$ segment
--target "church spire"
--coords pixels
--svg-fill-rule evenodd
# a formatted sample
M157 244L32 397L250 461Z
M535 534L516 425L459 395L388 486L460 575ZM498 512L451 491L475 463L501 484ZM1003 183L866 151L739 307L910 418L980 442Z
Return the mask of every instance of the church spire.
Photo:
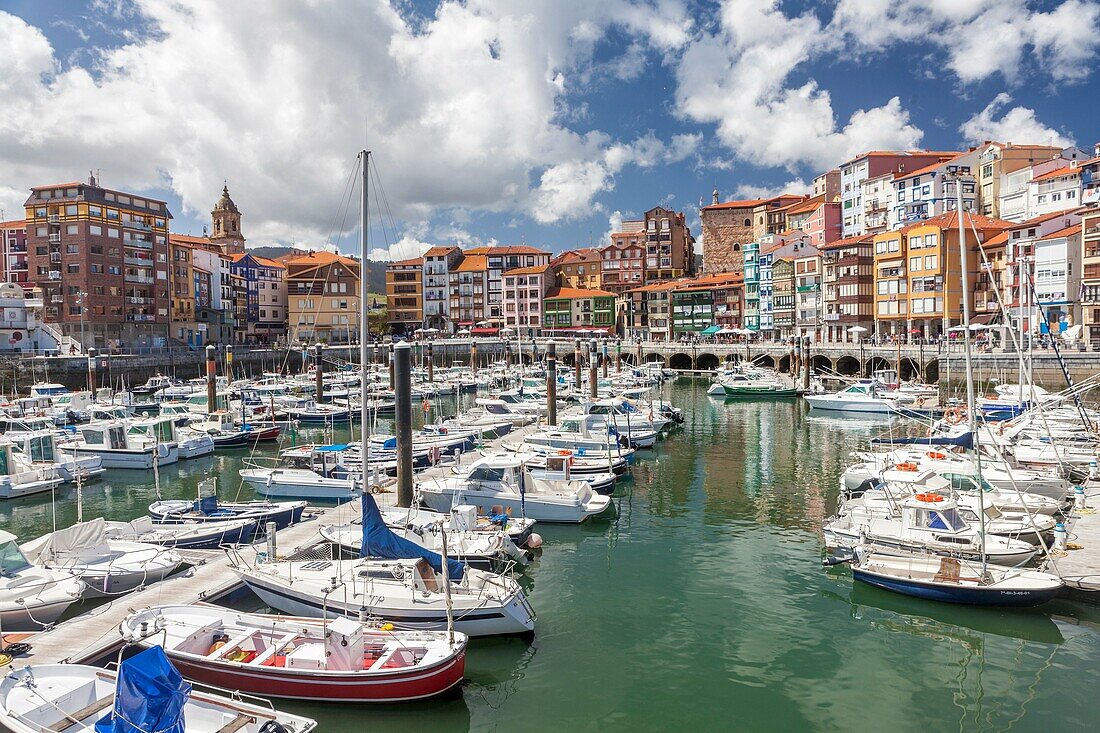
M241 230L241 213L229 194L227 182L224 182L222 194L211 213L212 221L212 233L210 237L211 242L221 245L224 251L238 253L243 252L245 239Z

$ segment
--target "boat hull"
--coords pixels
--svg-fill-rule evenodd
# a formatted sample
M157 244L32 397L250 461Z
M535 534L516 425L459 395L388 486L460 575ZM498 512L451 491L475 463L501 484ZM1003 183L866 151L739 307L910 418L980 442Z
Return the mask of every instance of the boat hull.
M1018 590L1000 589L993 587L981 588L974 586L947 586L943 584L928 583L913 579L890 577L864 571L854 565L852 572L856 580L888 591L928 600L958 604L1011 607L1026 607L1038 605L1054 599L1060 593L1060 588L1053 588L1037 590Z

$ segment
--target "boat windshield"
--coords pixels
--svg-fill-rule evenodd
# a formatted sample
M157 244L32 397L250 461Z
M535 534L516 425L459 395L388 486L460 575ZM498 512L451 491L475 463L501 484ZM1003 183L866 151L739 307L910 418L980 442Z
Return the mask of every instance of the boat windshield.
M964 530L967 526L965 521L959 514L956 508L946 508L946 509L929 512L929 518L928 527L934 529L957 531Z
M0 575L7 575L15 573L30 567L30 564L19 548L17 542L13 540L0 545Z
M480 466L473 469L468 476L469 480L474 481L481 481L494 483L503 481L506 473L507 469L498 469L485 466Z

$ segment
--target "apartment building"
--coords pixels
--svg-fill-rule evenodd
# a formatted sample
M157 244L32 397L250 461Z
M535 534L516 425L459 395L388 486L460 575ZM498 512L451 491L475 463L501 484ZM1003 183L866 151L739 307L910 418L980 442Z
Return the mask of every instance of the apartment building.
M615 328L615 294L608 291L557 287L553 287L547 291L543 299L543 331L555 332L596 333L610 334Z
M171 337L180 344L192 347L202 347L205 343L206 325L196 322L195 275L193 257L194 245L177 236L169 239L169 273Z
M744 288L743 275L734 273L724 273L719 275L703 276L713 278L714 322L722 328L731 329L743 328L742 323L744 303Z
M832 202L840 200L841 184L841 172L839 168L834 168L830 170L820 174L814 178L812 184L811 197L816 197L823 196L824 200Z
M1082 311L1083 338L1094 349L1100 349L1100 206L1094 204L1078 211L1081 216L1082 242L1082 272L1080 292Z
M980 148L977 163L977 176L979 199L982 204L978 213L995 218L1007 219L1000 210L1001 194L1001 182L1008 176L1019 171L1029 169L1035 164L1059 155L1062 148L1046 145L1020 145L1009 142L1004 144L993 141L986 141Z
M676 212L660 207L656 207L644 213L643 221L645 232L645 277L647 281L665 280L691 275L694 271L694 248L695 240L686 224L683 212Z
M545 264L549 263L552 254L527 245L510 245L480 248L473 250L467 250L467 254L475 254L485 256L486 272L486 288L483 318L496 328L502 327L504 321L503 310L503 273L508 270Z
M794 258L795 324L794 334L801 336L809 336L815 342L822 340L822 312L821 289L822 257L819 250L815 252Z
M1078 161L1074 160L1054 167L1049 163L1033 168L1033 176L1028 183L1027 200L1027 216L1031 218L1053 213L1081 205L1082 172ZM1038 171L1043 167L1053 168L1042 172Z
M424 258L419 257L387 263L385 276L387 305L387 319L391 332L396 333L411 334L424 326L423 278Z
M916 170L935 164L958 154L953 152L914 150L916 151L872 151L860 154L840 165L840 193L842 224L842 237L846 238L865 233L867 229L864 210L863 181L884 175Z
M760 281L759 250L760 246L757 242L753 241L745 244L741 251L743 258L744 304L743 318L745 329L756 332L760 330L761 313L760 302Z
M840 202L811 199L803 204L796 204L788 214L788 224L790 230L801 230L806 236L810 244L817 247L840 238L841 227L840 208Z
M26 220L13 220L0 222L0 265L3 282L16 283L29 289L32 287L29 275L28 264Z
M550 260L550 265L553 269L557 283L563 287L601 289L601 263L602 259L600 251L595 248L583 248L564 252Z
M625 306L627 330L632 334L649 340L663 342L672 340L671 291L676 287L676 281L657 281L644 286L626 291L623 296L627 301Z
M974 211L977 206L977 186L974 168L978 155L976 150L913 171L895 174L893 184L893 203L889 217L889 228L896 229L914 222L935 217L947 212L954 211L957 205L955 188L957 176L961 185L963 211Z
M644 220L623 220L619 231L611 233L611 243L600 249L601 288L620 294L630 289L638 287L646 281L646 237Z
M822 287L821 294L822 323L824 340L834 343L855 342L859 340L859 331L851 332L851 328L862 328L868 335L875 326L875 263L873 235L859 235L834 241L821 248Z
M28 281L43 290L45 320L58 326L65 335L84 339L85 346L165 346L169 333L169 288L168 233L171 215L164 202L126 192L102 188L93 175L86 181L33 187L26 203Z
M537 335L543 324L543 302L545 293L556 284L551 265L534 265L536 266L518 268L504 272L504 300L505 326L518 336L530 338Z
M197 347L209 342L232 343L234 339L234 304L223 298L232 263L230 256L221 253L220 247L211 243L207 237L197 237L172 233L169 238L171 258L171 292L173 321L172 326L172 337L185 344ZM177 287L185 293L190 310L185 305L177 311L185 296L177 294ZM186 258L177 262L177 257Z
M1063 250L1069 244L1063 240L1064 233L1071 229L1082 229L1080 209L1063 209L1009 225L1004 249L1005 263L1004 274L1005 282L1004 299L1010 311L1010 319L1020 333L1040 331L1049 320L1038 316L1037 298L1041 268L1047 307L1059 310L1063 300L1076 300L1080 294L1076 285L1058 285L1070 278L1080 281L1083 265L1083 252L1070 253ZM1043 250L1043 268L1039 267L1039 249ZM1064 292L1063 297L1053 298L1054 293ZM1064 322L1064 314L1062 319L1056 317L1055 322ZM1053 235L1054 240L1043 240ZM1075 246L1081 250L1079 241Z
M330 343L349 343L357 338L359 327L360 302L359 293L360 261L330 252L309 252L305 254L292 255L279 259L286 269L286 282L288 309L287 333L291 340L301 343L321 342Z
M789 194L768 198L719 202L717 189L712 194L713 203L700 209L703 244L703 274L723 272L742 272L744 265L743 247L748 243L770 234L778 234L787 231L785 207L805 201L807 197Z
M461 329L469 329L487 319L486 298L489 272L487 255L473 253L480 250L467 250L458 265L449 270L448 277L449 285L450 313L453 323Z
M449 273L462 259L462 250L454 246L437 246L431 248L424 254L423 279L423 290L424 328L436 328L445 333L453 333L454 329L451 319L448 289Z
M231 275L241 279L233 284L234 298L241 298L240 288L243 284L243 322L240 317L242 308L236 308L235 325L240 342L252 344L270 344L285 338L288 332L288 322L291 318L289 303L288 268L284 263L250 253L230 255L231 265ZM296 318L291 324L297 323Z
M771 267L771 316L772 330L777 338L789 338L795 335L796 316L795 299L795 275L793 258L780 257L774 260Z
M890 225L890 215L894 206L895 196L894 181L896 173L892 171L883 174L865 179L861 184L862 216L862 234L876 234L885 231Z

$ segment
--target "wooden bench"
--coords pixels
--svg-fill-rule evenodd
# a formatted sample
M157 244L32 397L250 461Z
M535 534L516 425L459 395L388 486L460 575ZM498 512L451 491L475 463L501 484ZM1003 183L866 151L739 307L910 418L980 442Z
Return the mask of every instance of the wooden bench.
M251 715L243 713L239 713L234 720L231 721L217 731L216 733L235 733L248 725L256 722L256 718Z
M64 714L65 717L49 726L45 729L56 733L60 733L82 722L105 709L112 706L115 698L113 694L97 701L71 714Z

